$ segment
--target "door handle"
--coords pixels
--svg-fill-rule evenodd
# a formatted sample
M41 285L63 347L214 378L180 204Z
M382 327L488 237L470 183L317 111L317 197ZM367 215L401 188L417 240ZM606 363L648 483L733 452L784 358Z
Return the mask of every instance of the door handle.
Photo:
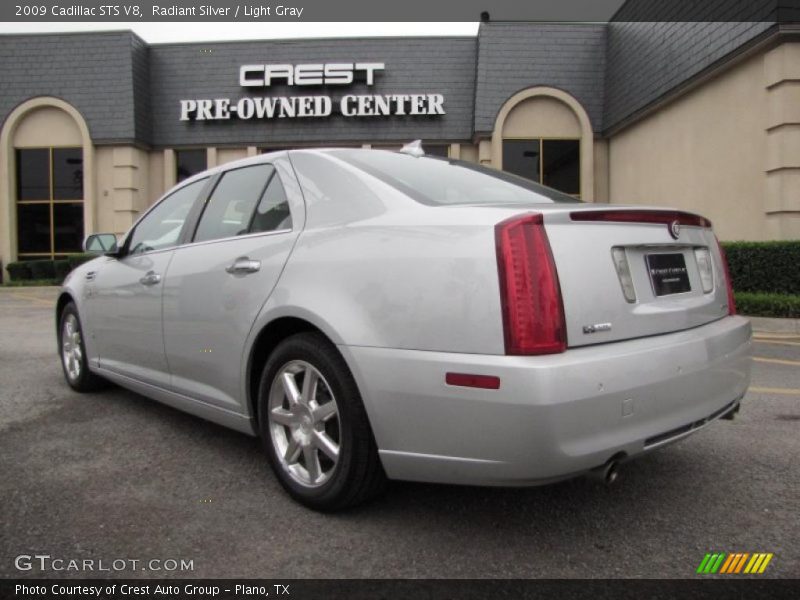
M141 284L148 286L157 284L161 281L161 276L153 271L149 271L139 280Z
M261 264L260 260L252 260L245 256L237 258L234 262L225 269L228 274L245 274L259 271Z

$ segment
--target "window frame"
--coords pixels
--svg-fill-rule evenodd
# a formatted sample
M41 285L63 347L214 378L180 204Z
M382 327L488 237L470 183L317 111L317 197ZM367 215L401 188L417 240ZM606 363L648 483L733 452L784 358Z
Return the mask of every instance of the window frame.
M54 198L55 182L55 171L54 156L55 150L77 150L80 154L83 168L84 154L82 146L29 146L13 148L14 206L14 221L16 240L16 252L17 260L56 260L60 258L82 253L82 249L70 252L58 252L55 246L55 204L80 205L82 216L82 243L86 236L85 221L86 200L85 181L82 180L81 199L62 199L58 200ZM28 150L46 150L48 154L48 199L33 199L19 200L19 152ZM19 212L16 208L20 205L47 205L49 216L49 252L19 252Z
M291 202L286 191L287 187L284 181L280 177L280 170L273 161L264 161L245 165L231 167L215 173L205 196L197 211L190 231L185 232L188 239L183 245L190 246L210 244L235 240L247 239L259 236L265 236L291 233L295 231L296 216L293 210ZM292 227L267 231L253 232L235 236L196 241L195 238L199 225L208 203L222 178L228 173L240 169L255 167L269 164L273 169L273 174L267 181L253 209L248 227L252 225L252 220L263 195L272 180L272 177L278 177L283 188L292 221Z
M539 180L530 179L541 185L546 185L543 181L545 177L544 174L544 141L573 141L578 143L578 193L573 194L559 190L560 192L576 198L582 200L581 191L582 178L581 176L582 156L580 151L583 140L579 137L549 136L532 137L524 136L503 136L500 142L511 141L539 141ZM504 148L503 151L503 164L506 159ZM504 166L501 165L501 169L505 171Z

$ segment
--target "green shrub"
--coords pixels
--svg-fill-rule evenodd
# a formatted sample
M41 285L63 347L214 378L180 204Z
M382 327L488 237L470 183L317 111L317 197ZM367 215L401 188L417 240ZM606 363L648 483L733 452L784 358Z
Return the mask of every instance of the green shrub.
M69 261L70 269L71 270L84 263L97 257L99 255L88 253L82 254L74 254L69 256L67 260Z
M72 268L70 264L68 259L54 260L53 262L55 274L55 278L61 281L68 275Z
M30 261L23 261L19 262L13 262L8 264L6 268L12 281L17 281L30 280L32 276L29 264Z
M768 292L782 294L800 294L800 240L790 241L756 242L726 242L722 244L727 256L733 287L738 292Z
M751 292L735 292L735 298L737 313L752 316L791 318L800 318L800 295Z
M34 261L28 261L32 279L51 279L55 278L54 260L36 260Z

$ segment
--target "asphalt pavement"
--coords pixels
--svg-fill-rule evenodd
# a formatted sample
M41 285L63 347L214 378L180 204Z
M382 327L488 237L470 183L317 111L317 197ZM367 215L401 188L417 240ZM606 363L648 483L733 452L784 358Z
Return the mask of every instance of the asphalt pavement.
M762 552L775 554L763 577L800 577L800 333L756 333L753 383L736 421L718 421L687 440L625 464L618 482L609 488L583 478L541 488L497 489L393 483L384 497L358 509L335 515L316 514L289 500L269 470L258 441L185 414L119 388L88 395L76 394L65 384L56 354L52 289L0 288L0 577L117 577L342 578L506 578L693 577L706 552ZM69 560L92 561L93 570L71 570ZM17 556L50 555L27 567Z

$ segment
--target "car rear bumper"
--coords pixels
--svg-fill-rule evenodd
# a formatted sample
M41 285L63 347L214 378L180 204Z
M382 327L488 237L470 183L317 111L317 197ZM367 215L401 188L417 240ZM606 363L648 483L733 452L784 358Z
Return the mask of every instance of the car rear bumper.
M479 485L533 485L566 478L593 469L618 456L630 457L689 435L715 419L737 408L750 380L751 328L746 317L728 317L703 326L670 334L567 350L564 354L526 357L462 354L347 346L339 346L360 387L387 475L395 479ZM494 375L502 380L498 391L446 385L446 372Z

